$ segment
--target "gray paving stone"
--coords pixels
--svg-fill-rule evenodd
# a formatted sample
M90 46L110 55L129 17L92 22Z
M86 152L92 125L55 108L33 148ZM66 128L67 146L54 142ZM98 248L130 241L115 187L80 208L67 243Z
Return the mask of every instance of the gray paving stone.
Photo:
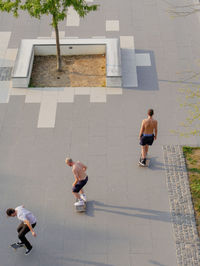
M187 223L194 222L190 215L179 216L176 221L178 230L182 230L183 234L175 242L172 233L168 197L173 207L172 191L168 193L166 187L161 145L182 144L200 144L197 138L187 139L172 135L169 131L178 127L177 123L186 116L177 102L179 95L178 89L182 86L178 73L190 70L199 71L195 62L200 55L199 44L200 40L198 35L199 25L197 14L180 19L171 19L167 12L168 4L162 1L138 1L126 0L126 2L110 0L102 0L99 12L88 15L81 23L79 27L66 27L66 20L60 24L59 29L65 32L65 36L80 37L104 36L109 37L134 36L135 46L138 53L150 53L152 67L138 67L138 88L127 90L123 89L123 95L107 95L107 102L102 104L90 103L89 96L75 96L75 103L58 103L57 108L55 129L40 129L36 128L40 104L26 104L24 96L11 96L8 104L0 104L0 169L1 183L0 190L3 213L8 207L23 203L34 212L38 219L37 231L38 235L36 239L29 237L34 246L33 254L28 258L23 255L23 249L15 254L7 246L17 238L16 231L17 221L10 222L3 214L1 220L2 227L0 248L2 265L67 265L71 266L78 265L113 266L144 265L177 266L176 256L185 265L197 265L199 259L195 253L191 264L192 242L186 242L187 248L181 241L189 237L192 230L186 231ZM11 37L8 48L17 48L22 38L51 37L50 16L44 16L40 21L23 14L18 20L6 13L0 13L0 31L11 31ZM78 216L73 207L74 200L70 190L73 178L70 168L65 165L64 160L67 155L80 160L88 165L89 181L86 188L89 201L87 214ZM139 154L138 136L141 120L145 117L148 107L154 108L159 122L159 132L158 139L149 151L153 162L149 170L137 167ZM176 171L182 172L175 186L168 183L170 189L181 189L180 182L186 177L181 164L182 158L164 158L168 168L166 172L168 181L172 178L174 183ZM119 20L120 32L105 32L105 20ZM180 201L185 204L186 197ZM180 207L180 213L184 209Z
M12 69L11 67L0 67L0 81L7 81L11 79L11 75Z

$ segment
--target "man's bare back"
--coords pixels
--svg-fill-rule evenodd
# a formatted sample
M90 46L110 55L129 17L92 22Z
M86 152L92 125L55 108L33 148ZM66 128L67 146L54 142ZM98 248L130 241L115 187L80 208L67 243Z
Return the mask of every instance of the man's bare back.
M83 180L85 179L87 175L86 172L85 173L87 167L79 161L77 161L77 163L76 161L72 167L72 171L75 177L79 180Z
M155 138L156 140L157 131L156 133L157 129L157 121L155 119L151 118L146 118L148 119L144 119L142 122L142 126L141 130L142 128L141 132L142 130L141 134L155 134Z

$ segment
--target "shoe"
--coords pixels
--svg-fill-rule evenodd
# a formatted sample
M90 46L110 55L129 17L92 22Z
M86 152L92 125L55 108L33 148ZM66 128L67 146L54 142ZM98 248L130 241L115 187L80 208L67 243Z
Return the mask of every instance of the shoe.
M15 243L19 246L17 247L23 247L25 245L21 242L20 242Z
M26 249L25 254L25 255L29 255L32 249L32 246L30 249Z
M87 201L86 194L84 193L82 194L80 194L81 199L85 202Z
M84 205L84 201L81 199L73 204L76 206L80 206Z
M146 162L144 158L143 160L139 161L139 164L143 166L146 166Z

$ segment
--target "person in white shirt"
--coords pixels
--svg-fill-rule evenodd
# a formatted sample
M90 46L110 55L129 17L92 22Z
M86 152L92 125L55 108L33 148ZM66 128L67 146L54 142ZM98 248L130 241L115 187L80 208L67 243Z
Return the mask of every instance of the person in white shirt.
M18 234L18 238L19 238L21 242L18 242L17 245L21 246L25 245L26 247L26 253L24 254L28 255L32 249L32 246L25 236L30 230L32 234L35 238L36 236L36 234L34 230L33 229L36 225L36 219L35 217L29 210L25 209L23 205L21 206L19 206L14 209L12 208L8 208L6 211L7 216L12 217L18 216L17 217L21 222L17 229Z

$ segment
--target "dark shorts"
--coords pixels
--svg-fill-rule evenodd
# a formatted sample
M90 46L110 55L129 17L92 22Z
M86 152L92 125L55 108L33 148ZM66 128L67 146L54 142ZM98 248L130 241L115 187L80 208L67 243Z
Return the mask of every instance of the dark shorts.
M88 180L88 176L87 175L85 179L78 182L72 189L73 192L78 193L79 193L79 192L86 184Z
M144 146L147 145L152 145L154 140L154 134L150 136L146 136L142 135L140 139L140 145Z

